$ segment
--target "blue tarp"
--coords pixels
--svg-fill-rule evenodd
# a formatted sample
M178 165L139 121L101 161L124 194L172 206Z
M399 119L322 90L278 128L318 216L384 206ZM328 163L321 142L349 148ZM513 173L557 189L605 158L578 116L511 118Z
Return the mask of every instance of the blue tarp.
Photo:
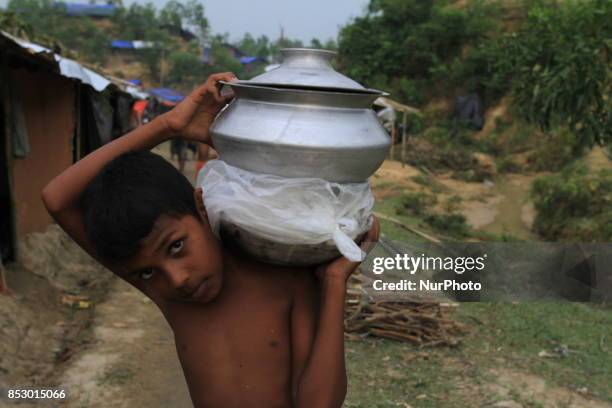
M134 45L132 41L120 40L114 40L112 41L111 42L111 46L112 48L121 49L135 49Z
M240 57L240 63L245 64L243 65L249 64L255 62L264 62L266 61L259 57L257 57L250 56Z
M138 79L130 79L127 81L133 84L138 86L142 85L142 81Z
M148 93L157 98L171 102L177 103L182 101L185 97L184 95L177 91L171 89L165 88L155 88L148 90Z
M65 8L67 14L71 16L82 16L105 17L109 17L114 15L117 11L118 7L114 5L100 4L74 3L57 2L56 1L55 6L58 7Z

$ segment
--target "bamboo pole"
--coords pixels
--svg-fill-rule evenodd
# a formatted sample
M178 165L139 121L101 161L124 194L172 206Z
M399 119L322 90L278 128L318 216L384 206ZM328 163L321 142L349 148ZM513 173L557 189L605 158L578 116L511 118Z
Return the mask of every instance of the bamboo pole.
M406 153L407 133L407 114L405 111L403 114L403 118L402 125L403 123L402 134L402 153L401 155L402 167L404 167L406 163L405 157Z
M6 282L4 276L4 270L1 257L0 258L0 294L4 294L9 293L8 287L6 284Z
M392 122L391 135L392 141L391 145L390 154L390 159L393 160L394 160L395 157L394 154L396 139L396 135L397 131L395 121Z
M421 231L411 226L407 225L403 223L399 220L389 216L382 214L378 212L374 212L374 215L379 218L393 223L401 227L422 237L429 241L438 243L442 242L440 240Z

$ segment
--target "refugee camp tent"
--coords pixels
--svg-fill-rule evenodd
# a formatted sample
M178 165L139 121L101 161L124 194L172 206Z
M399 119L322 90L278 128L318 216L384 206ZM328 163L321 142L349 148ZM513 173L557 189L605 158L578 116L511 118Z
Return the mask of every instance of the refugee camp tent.
M153 88L148 90L148 93L159 100L165 105L172 106L182 101L185 97L183 94L175 90L167 88Z
M77 62L60 56L41 46L0 32L0 249L0 258L6 262L17 259L18 240L28 233L44 230L52 221L42 203L40 196L43 187L54 177L81 157L113 138L129 130L129 115L133 97L112 81Z
M396 112L402 112L402 119L400 139L402 145L401 156L401 163L405 165L406 144L408 137L408 114L413 114L418 116L422 115L419 109L401 103L386 97L380 97L375 100L374 105L380 109L378 113L379 118L387 130L390 132L392 141L390 152L390 157L395 158L395 145L398 141L398 131L396 121L397 116Z
M54 5L59 9L64 10L67 15L77 17L98 17L102 18L111 17L117 13L119 9L116 5L108 4L75 3L55 2Z
M110 42L110 46L112 49L127 50L137 50L154 48L159 45L152 41L143 41L137 40L133 41L125 40L113 40Z

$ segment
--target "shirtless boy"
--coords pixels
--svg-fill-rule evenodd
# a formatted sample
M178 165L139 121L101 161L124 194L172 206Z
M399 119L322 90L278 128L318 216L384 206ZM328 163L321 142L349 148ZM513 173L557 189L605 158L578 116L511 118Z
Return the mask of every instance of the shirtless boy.
M270 266L247 258L234 248L221 246L211 231L199 192L175 169L163 159L147 151L176 135L210 145L208 130L216 114L228 101L220 95L217 81L236 79L231 73L213 75L173 110L95 151L72 166L49 183L42 193L46 207L61 227L90 254L114 273L131 284L155 302L173 329L177 350L195 407L303 407L311 408L340 407L345 397L347 383L344 359L343 314L347 278L358 266L343 257L315 269ZM378 223L376 221L365 240L371 243L378 239Z

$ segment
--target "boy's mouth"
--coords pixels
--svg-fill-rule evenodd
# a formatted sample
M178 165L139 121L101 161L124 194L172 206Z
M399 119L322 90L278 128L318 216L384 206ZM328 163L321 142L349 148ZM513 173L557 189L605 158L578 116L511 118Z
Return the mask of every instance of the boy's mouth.
M201 297L204 293L206 290L208 286L208 278L204 278L201 282L195 289L194 291L190 293L187 297L189 299L197 299Z

